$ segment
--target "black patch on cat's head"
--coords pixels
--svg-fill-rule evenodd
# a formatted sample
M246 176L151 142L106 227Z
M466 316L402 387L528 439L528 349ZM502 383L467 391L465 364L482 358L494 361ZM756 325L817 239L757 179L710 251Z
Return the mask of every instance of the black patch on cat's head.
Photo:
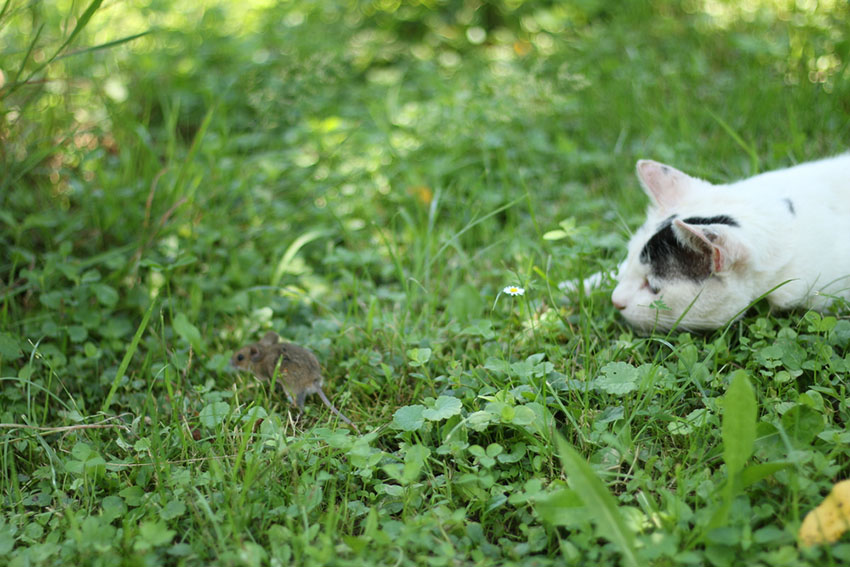
M740 226L736 220L727 215L718 215L711 217L689 217L683 220L685 223L698 225L723 224L736 227Z
M661 230L666 227L671 225L673 220L677 217L676 216L675 214L668 217L663 221L659 224L656 230L658 231Z
M660 279L690 279L698 282L708 278L711 272L710 256L692 249L681 244L674 233L670 223L668 223L651 237L642 250L639 258L642 263L650 265L651 273Z
M791 200L786 198L784 201L788 207L789 211L792 215L796 215L795 209L792 201Z
M657 231L644 246L638 259L644 264L648 264L653 275L663 279L690 279L697 282L704 280L711 275L711 255L683 245L676 237L671 226L675 215L662 222ZM726 215L718 215L713 217L690 217L683 220L687 223L697 225L723 224L738 227L737 221Z

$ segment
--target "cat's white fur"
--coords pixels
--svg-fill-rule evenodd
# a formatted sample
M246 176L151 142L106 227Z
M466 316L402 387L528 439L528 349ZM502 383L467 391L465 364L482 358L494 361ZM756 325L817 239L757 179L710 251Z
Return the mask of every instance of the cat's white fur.
M833 300L830 296L850 297L850 153L839 156L762 174L730 184L714 185L654 161L642 160L637 163L638 177L651 202L646 221L630 240L627 259L620 266L612 300L627 321L640 330L668 330L679 320L677 329L706 330L723 326L766 292L769 304L781 309L803 306L821 310ZM657 278L640 255L648 241L666 220L679 243L705 256L711 274L700 282L685 278ZM691 217L712 218L720 216L733 219L738 226L723 223L697 224L682 222ZM658 309L662 301L669 309Z

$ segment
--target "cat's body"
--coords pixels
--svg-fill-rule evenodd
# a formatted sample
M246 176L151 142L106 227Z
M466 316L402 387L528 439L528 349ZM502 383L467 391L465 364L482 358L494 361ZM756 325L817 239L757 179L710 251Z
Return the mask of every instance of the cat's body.
M833 296L850 297L850 153L771 172L726 185L713 185L656 162L642 160L637 163L637 174L651 202L645 224L631 237L626 261L620 266L612 300L627 321L642 331L671 329L679 320L678 328L698 330L720 328L766 292L769 303L781 309L802 306L820 309L828 306ZM669 309L659 308L663 302Z

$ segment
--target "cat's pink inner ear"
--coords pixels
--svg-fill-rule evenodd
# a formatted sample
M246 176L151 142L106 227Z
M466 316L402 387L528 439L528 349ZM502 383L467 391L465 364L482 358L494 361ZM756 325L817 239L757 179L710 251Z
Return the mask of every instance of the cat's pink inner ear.
M715 246L712 247L713 271L715 273L719 273L723 271L724 267L724 255L722 248Z
M642 186L654 205L663 210L672 209L681 202L690 189L692 178L680 171L670 166L651 160L638 160L637 165L637 174Z
M729 266L730 252L727 240L725 237L712 229L707 229L686 223L680 219L674 219L674 227L678 229L678 235L681 240L689 244L694 248L698 247L706 251L710 251L712 258L712 267L714 273L720 273Z

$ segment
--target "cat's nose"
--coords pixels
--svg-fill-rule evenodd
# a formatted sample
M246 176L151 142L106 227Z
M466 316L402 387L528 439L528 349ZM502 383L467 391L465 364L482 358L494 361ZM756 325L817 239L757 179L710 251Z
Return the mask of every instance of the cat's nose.
M625 309L626 305L616 299L612 298L612 302L615 308L621 311Z

